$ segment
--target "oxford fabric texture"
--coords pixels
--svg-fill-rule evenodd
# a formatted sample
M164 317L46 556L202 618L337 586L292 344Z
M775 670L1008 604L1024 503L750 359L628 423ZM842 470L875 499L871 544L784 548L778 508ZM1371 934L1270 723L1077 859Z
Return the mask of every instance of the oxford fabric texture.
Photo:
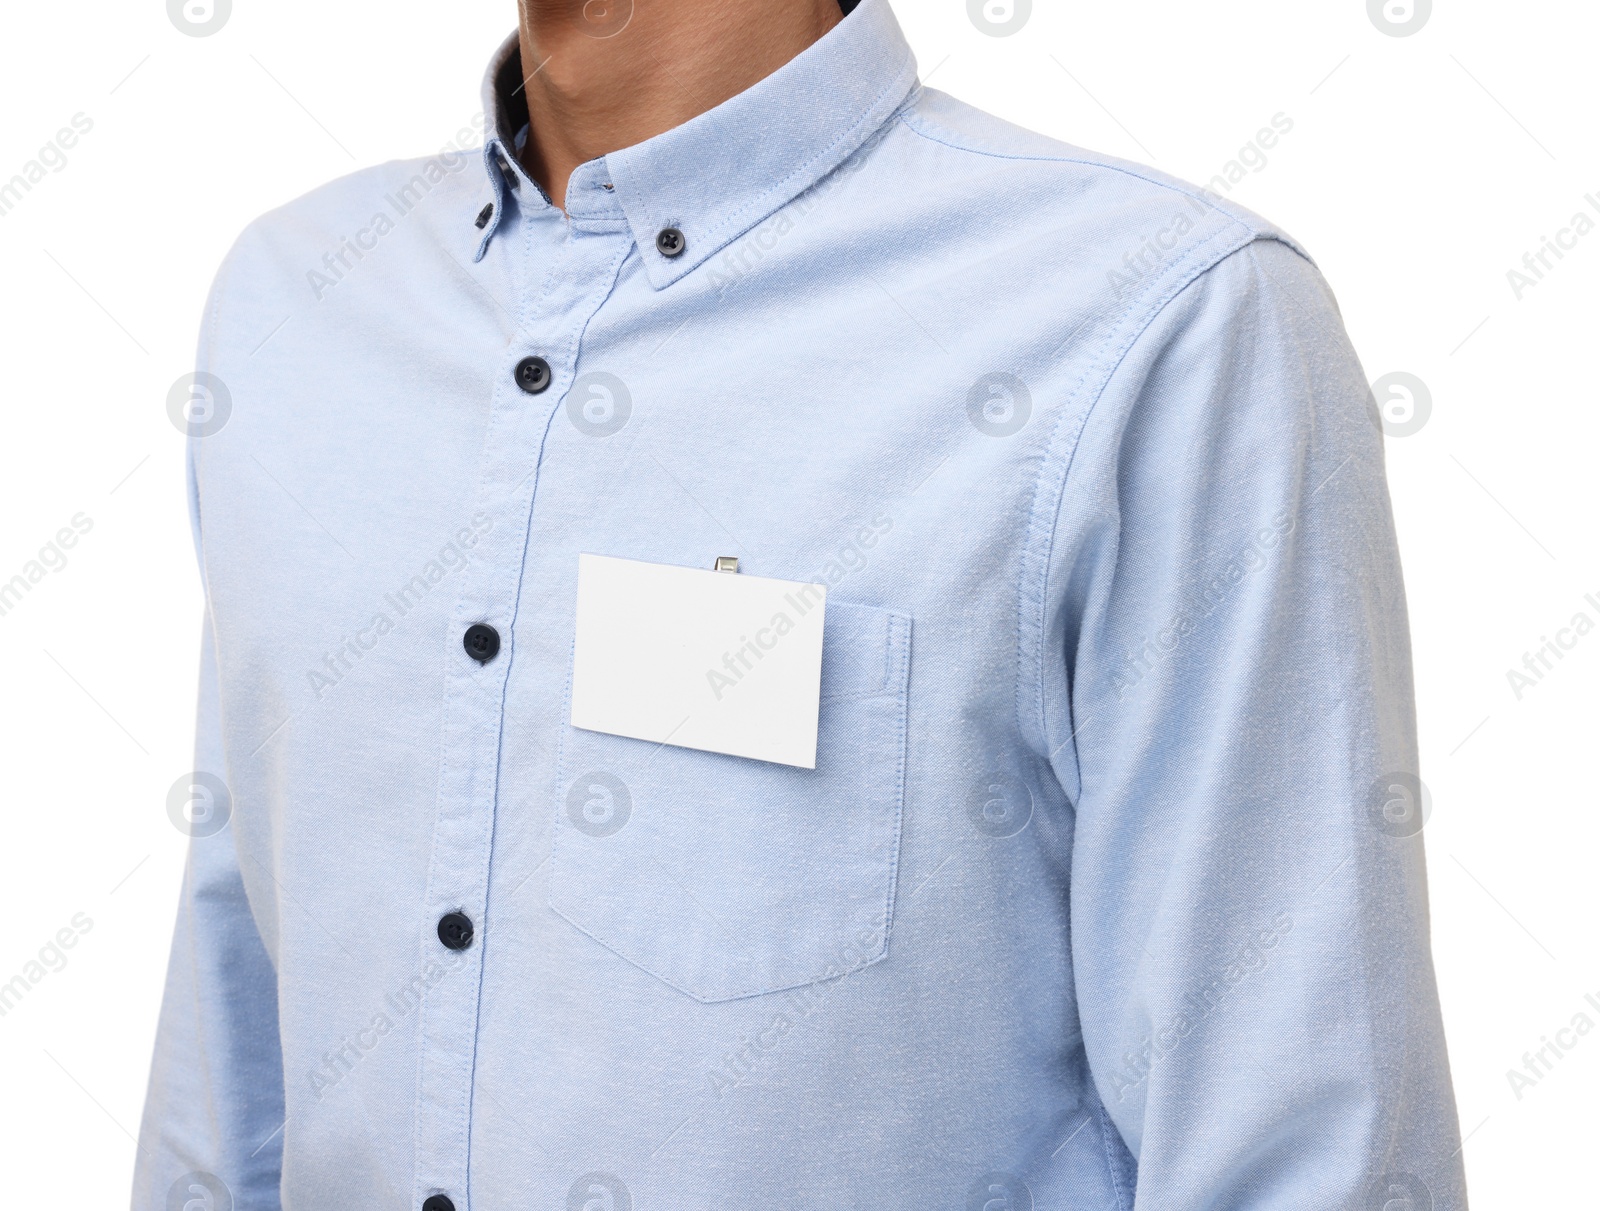
M410 1208L443 1194L458 1208L989 1208L1260 1211L1467 1205L1428 940L1422 839L1394 796L1417 772L1407 626L1377 423L1332 297L1303 249L1257 217L1178 181L1027 133L924 87L885 0L868 1L771 78L677 129L577 170L562 213L514 163L520 66L513 38L489 70L485 151L383 165L335 182L252 223L222 266L205 317L199 361L231 405L192 427L191 496L207 602L196 765L228 786L227 825L192 839L138 1158L134 1208L158 1211L205 1174L245 1209ZM830 586L817 769L807 771L571 730L566 718L579 553L699 567L737 554L742 572ZM451 912L473 923L470 946L447 950L437 926ZM526 357L548 361L550 385L531 395L516 379ZM502 640L481 665L462 646L479 622Z

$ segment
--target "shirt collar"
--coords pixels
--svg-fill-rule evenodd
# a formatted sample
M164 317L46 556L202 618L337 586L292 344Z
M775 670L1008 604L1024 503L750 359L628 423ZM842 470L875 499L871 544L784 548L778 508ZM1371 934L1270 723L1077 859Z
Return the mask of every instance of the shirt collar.
M657 290L675 282L837 168L897 111L917 82L915 58L886 0L864 0L824 37L756 85L674 129L584 166L574 173L569 198L574 216L581 214L581 188L609 186L637 241L649 280ZM484 108L490 124L483 157L497 203L477 250L480 259L499 222L507 187L517 190L521 204L543 208L550 203L522 170L512 149L526 118L519 39L514 33L498 51L484 80ZM657 233L670 226L684 233L686 248L673 258L657 250Z

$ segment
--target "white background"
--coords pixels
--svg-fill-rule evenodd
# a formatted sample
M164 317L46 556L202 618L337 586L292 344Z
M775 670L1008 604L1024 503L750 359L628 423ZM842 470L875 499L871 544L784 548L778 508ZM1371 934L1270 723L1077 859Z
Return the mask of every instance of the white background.
M1594 548L1598 231L1518 301L1506 273L1600 194L1593 69L1600 9L1579 0L1442 0L1421 32L1398 39L1376 29L1362 0L1100 3L1042 0L1022 31L1001 39L978 32L961 0L899 0L898 12L932 85L1058 137L1206 182L1279 112L1295 127L1233 194L1309 246L1334 288L1371 377L1406 370L1428 384L1434 411L1419 434L1387 441L1410 600L1419 692L1435 949L1476 1208L1591 1207L1600 1104L1600 1031L1585 1037L1540 1084L1515 1096L1505 1073L1582 1011L1600 1025L1600 953L1596 952L1595 691L1600 685L1600 633L1587 637L1519 701L1505 673L1581 610L1600 623L1600 561ZM94 128L0 223L0 336L5 402L0 434L0 582L11 577L78 512L94 527L0 624L0 736L4 737L4 827L0 856L0 984L11 978L78 912L94 921L68 958L0 1020L0 1137L8 1202L18 1206L124 1206L184 847L164 808L168 787L189 768L200 597L184 507L181 437L165 415L167 389L187 368L210 275L241 226L260 212L363 164L433 152L477 114L481 68L516 18L512 1L344 3L238 0L227 26L205 39L179 34L159 0L8 4L0 33L0 183L81 112Z

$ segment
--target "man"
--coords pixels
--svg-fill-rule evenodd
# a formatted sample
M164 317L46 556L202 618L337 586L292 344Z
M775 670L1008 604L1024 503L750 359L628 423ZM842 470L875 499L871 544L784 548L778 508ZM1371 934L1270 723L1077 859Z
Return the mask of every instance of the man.
M886 0L638 0L635 9L532 0L488 75L484 156L384 165L330 185L253 223L226 260L207 311L199 367L219 406L192 427L192 500L208 603L196 784L211 788L186 879L139 1160L135 1208L181 1206L198 1191L239 1208L894 1208L1310 1209L1465 1206L1458 1137L1430 959L1406 619L1377 426L1332 298L1300 246L1252 214L1159 174L1054 143L923 88ZM714 617L771 592L772 625L723 635ZM704 676L672 653L711 636ZM697 693L706 701L668 729L660 710Z

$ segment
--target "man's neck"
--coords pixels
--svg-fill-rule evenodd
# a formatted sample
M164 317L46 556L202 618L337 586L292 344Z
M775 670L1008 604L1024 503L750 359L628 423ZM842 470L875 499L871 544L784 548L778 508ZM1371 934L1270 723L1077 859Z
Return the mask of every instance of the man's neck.
M809 47L842 19L838 0L521 0L520 42L530 129L522 164L558 205L564 204L569 176L583 163L672 129L752 86Z

